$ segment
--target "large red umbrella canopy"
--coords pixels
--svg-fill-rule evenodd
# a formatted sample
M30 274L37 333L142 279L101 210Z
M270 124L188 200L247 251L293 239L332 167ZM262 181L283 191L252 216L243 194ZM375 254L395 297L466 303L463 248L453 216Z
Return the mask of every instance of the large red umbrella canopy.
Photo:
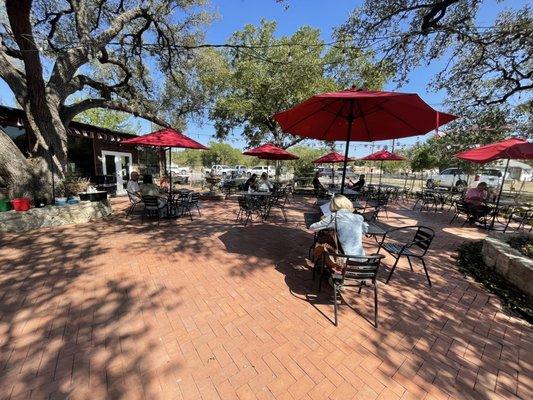
M530 143L523 139L515 138L510 138L502 141L458 153L454 156L458 158L478 163L485 163L501 159L507 159L502 181L499 191L496 204L496 210L498 209L500 200L502 194L510 159L533 159L533 143ZM497 211L494 211L490 227L494 226Z
M432 130L457 118L453 115L436 111L421 99L417 94L377 91L358 90L353 88L342 91L319 94L290 109L274 115L284 132L315 139L333 141L339 140L364 141L377 141L425 134ZM348 139L348 131L351 124L351 131Z
M141 136L123 141L122 144L134 144L146 146L165 147L185 148L196 149L208 149L207 147L186 136L182 133L171 128L166 128Z
M401 161L406 160L406 158L386 150L382 150L377 152L376 152L362 158L362 160L371 161Z
M259 146L259 147L245 151L242 153L245 155L255 156L261 159L272 160L292 160L299 159L299 157L285 150L270 143Z
M456 116L435 110L421 99L417 94L361 90L353 88L338 92L332 92L315 95L298 105L274 116L284 132L309 138L332 141L341 140L346 141L345 157L348 158L349 141L377 141L425 134L434 129L457 118ZM345 178L345 172L343 172L341 190L343 194Z
M337 152L331 152L311 162L318 164L327 163L338 163L346 161L354 161L350 158L346 159L345 156L344 156Z
M499 142L483 146L458 153L454 156L458 158L469 161L479 163L485 163L501 159L533 159L533 143L530 143L523 139L515 138L510 138Z

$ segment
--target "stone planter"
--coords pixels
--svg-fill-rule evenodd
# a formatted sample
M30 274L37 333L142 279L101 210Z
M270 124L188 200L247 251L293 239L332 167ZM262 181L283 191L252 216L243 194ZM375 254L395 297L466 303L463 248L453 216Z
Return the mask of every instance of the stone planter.
M493 233L483 241L482 254L483 260L486 265L495 269L495 271L517 287L524 293L533 298L533 260L523 255L517 250L511 247L507 242L514 237L525 237L533 238L533 233L497 233Z
M33 208L25 212L21 212L11 211L0 213L0 231L6 232L10 231L17 232L23 232L41 228L71 224L78 224L105 217L112 213L111 205L106 201L104 202L82 202L75 204L68 204L64 206L47 206L40 208Z

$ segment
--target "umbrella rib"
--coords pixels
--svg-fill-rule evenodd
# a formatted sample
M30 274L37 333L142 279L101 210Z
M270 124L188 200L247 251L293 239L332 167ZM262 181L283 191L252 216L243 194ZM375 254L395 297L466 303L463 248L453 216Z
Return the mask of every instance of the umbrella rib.
M365 128L366 134L367 132L368 141L372 141L372 139L370 133L368 129L368 125L367 124L366 119L363 113L362 113L360 105L356 102L359 112L360 116L363 121L363 123Z
M402 123L415 131L420 135L423 135L427 133L428 132L423 132L420 130L414 127L403 119L398 116L390 110L382 108L383 110L387 112L392 116Z
M309 118L315 115L317 112L324 111L326 107L332 104L336 101L338 101L338 99L334 99L333 101L329 102L328 103L326 99L326 103L317 110L312 113L310 113L305 116L299 120L295 122L285 129L284 128L284 132L290 133L289 130Z
M342 110L343 107L340 107L338 111L335 113L335 117L332 121L330 125L328 126L324 132L323 136L322 134L321 140L325 140L325 138L328 132L331 128L337 119L338 118L341 116ZM344 107L344 102L343 105Z

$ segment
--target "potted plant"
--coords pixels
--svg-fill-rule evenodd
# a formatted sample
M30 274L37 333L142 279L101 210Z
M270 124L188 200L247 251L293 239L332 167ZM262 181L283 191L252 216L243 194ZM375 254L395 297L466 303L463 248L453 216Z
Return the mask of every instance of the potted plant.
M9 199L7 195L7 187L4 191L1 187L0 190L0 212L2 212L9 211L11 208L11 204Z

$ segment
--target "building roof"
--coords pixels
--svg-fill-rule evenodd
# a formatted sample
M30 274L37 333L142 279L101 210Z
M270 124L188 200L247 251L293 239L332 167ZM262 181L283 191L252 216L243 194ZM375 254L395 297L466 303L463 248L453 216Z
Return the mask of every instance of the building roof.
M97 139L112 142L120 142L123 140L132 138L138 136L133 134L116 131L92 125L74 121L72 121L69 125L67 132L70 136L84 137L92 139ZM0 105L0 125L15 126L27 128L27 120L24 111L20 109Z

